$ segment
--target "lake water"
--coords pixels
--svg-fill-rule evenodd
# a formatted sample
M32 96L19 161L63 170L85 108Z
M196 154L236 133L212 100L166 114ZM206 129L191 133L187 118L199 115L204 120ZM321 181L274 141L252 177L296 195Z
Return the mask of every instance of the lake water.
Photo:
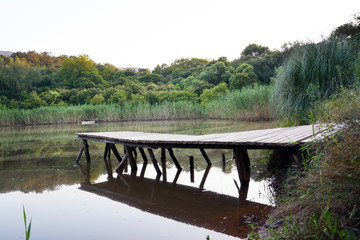
M124 122L118 123L103 123L90 126L73 125L35 126L8 128L0 128L0 239L25 239L23 212L24 205L28 219L32 218L31 239L158 239L204 239L208 236L212 239L232 239L245 238L250 229L249 223L260 223L272 205L272 191L269 186L270 180L252 171L250 184L248 190L240 194L234 182L239 182L236 166L232 159L232 150L206 150L213 166L209 167L198 149L174 149L175 154L183 169L179 174L171 160L167 160L165 165L159 164L165 174L156 180L156 172L150 161L145 167L141 157L137 156L138 170L136 175L125 172L119 176L113 171L116 167L116 159L111 155L112 175L107 172L103 158L105 144L89 142L92 164L87 164L84 155L78 165L74 164L82 143L76 136L76 132L117 131L136 131L187 134L203 134L233 132L274 127L272 122L259 122L253 123L228 121L198 120L191 121ZM194 156L195 170L192 176L189 167L189 156ZM260 151L249 151L250 159L261 157L264 153ZM160 159L160 150L154 150L155 155ZM222 161L223 152L227 160L224 166ZM118 146L118 150L123 154L122 146Z

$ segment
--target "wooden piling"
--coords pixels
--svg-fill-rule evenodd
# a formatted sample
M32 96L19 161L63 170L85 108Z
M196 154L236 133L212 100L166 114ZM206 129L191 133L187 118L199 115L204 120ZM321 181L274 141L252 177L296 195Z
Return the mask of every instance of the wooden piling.
M131 171L137 171L137 167L136 162L132 154L132 150L131 147L127 146L125 146L126 152L127 153L131 168Z
M166 160L166 155L165 148L161 148L161 162L167 161Z
M194 181L194 160L193 156L191 156L189 157L190 167L190 178L192 184Z
M91 161L90 157L89 148L87 141L88 140L83 140L84 148L85 153L87 162L90 162Z
M78 163L81 157L84 150L84 145L83 143L80 149L80 151L76 159L75 163Z
M234 149L233 151L236 164L239 177L241 184L241 186L248 186L250 181L250 160L246 149Z

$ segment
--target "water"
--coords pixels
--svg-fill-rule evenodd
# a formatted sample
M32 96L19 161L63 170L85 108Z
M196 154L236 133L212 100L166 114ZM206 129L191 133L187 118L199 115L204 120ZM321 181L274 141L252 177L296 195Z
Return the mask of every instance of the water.
M109 176L103 160L104 143L89 142L92 163L87 166L84 155L80 161L80 165L75 165L74 161L81 147L81 142L74 134L78 132L111 131L138 131L187 134L207 134L249 130L273 127L273 123L267 122L250 123L244 122L199 120L190 121L129 122L98 124L92 126L70 125L0 128L0 239L25 239L22 207L25 206L28 219L32 218L31 239L205 239L209 235L211 239L236 239L235 237L245 237L250 228L249 223L255 221L253 217L262 217L271 207L272 197L268 179L253 173L248 191L243 191L240 195L233 180L239 184L235 163L231 160L232 150L206 150L213 164L209 169L199 150L193 149L174 149L175 154L183 169L179 175L171 160L166 161L166 166L160 166L165 173L157 182L155 170L150 162L145 167L139 155L137 176L131 176L129 171L118 177L116 173ZM191 179L188 160L190 155L196 160L193 181ZM262 151L249 151L250 159L263 155ZM228 161L224 167L222 163L222 152ZM112 168L116 168L116 160L111 155ZM154 150L155 155L160 157L160 150ZM123 154L122 147L118 145L118 150Z

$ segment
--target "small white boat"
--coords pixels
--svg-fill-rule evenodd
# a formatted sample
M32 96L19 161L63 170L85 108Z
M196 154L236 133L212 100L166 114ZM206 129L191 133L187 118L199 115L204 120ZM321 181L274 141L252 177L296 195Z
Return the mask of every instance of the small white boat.
M85 121L81 121L81 125L93 125L97 122L94 120L87 120Z

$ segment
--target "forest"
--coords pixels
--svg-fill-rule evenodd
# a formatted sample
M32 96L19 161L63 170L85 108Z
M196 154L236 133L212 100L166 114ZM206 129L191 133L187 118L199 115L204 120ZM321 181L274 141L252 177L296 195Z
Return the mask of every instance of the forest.
M120 69L110 64L97 64L86 55L74 56L61 56L55 57L46 52L38 53L31 51L25 53L19 52L13 53L10 57L0 56L0 78L1 108L12 108L31 109L46 106L61 106L91 104L117 104L121 105L127 102L156 104L166 102L187 101L204 103L226 92L257 84L268 85L275 73L275 69L279 67L290 51L302 44L298 43L292 45L286 45L282 51L271 51L266 47L256 44L252 44L245 48L239 59L230 62L224 57L212 61L197 58L187 59L176 59L170 66L166 64L157 65L152 71L148 69L136 69L132 68Z

